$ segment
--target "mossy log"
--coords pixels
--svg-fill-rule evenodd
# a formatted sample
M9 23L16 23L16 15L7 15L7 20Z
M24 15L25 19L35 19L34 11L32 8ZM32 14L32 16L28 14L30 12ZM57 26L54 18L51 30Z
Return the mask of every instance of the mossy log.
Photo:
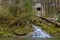
M49 24L49 23L54 25L55 27L60 28L60 24L57 23L49 20L43 17L39 17L38 18L43 20L41 21L44 21ZM37 16L36 15L36 17L37 17Z

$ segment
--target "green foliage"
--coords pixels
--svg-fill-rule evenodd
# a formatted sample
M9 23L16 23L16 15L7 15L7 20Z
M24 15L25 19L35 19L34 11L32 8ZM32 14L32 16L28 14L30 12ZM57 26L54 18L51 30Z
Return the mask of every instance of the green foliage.
M59 22L60 22L60 17L56 20Z
M40 27L40 29L41 27L43 31L44 30L48 33L53 36L55 34L59 32L60 32L60 28L54 28L56 27L52 25L54 24L48 25L47 25L44 23L42 23L42 20L36 17L32 17L32 18L31 22L36 25ZM36 19L37 19L37 20L36 21Z
M31 32L33 28L32 28L30 23L29 20L29 19L31 15L29 14L32 14L32 8L30 2L30 0L25 0L27 1L23 0L11 0L12 3L10 4L1 6L2 10L0 8L0 37L3 36L3 37L6 36L13 36L13 32L15 32L21 34L27 34ZM21 4L22 2L22 6ZM25 31L26 31L26 32L25 33Z
M15 30L15 32L21 35L26 35L30 33L31 29L31 27L27 28L29 27L23 27L25 28L20 28Z
M25 2L24 0L24 4L26 8L27 13L28 12L31 12L32 10L32 9L31 5L30 0L26 0Z
M3 5L2 8L1 6L2 10L0 8L0 37L3 36L16 36L12 33L15 32L21 35L24 34L28 34L33 31L33 29L31 25L31 23L32 23L39 26L44 30L48 32L48 33L52 35L53 34L59 31L60 31L60 30L52 26L47 27L49 26L43 24L40 20L41 19L39 19L34 16L34 12L35 13L32 9L31 1L33 0L10 0L13 2L10 4L7 5L9 6L5 5L7 6ZM60 23L60 18L58 20ZM50 11L50 10L49 9L49 11Z

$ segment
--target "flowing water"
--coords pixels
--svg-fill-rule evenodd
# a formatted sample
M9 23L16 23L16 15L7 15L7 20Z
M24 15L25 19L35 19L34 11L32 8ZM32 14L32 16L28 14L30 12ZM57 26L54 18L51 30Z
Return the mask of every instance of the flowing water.
M35 25L32 25L35 30L33 31L35 32L30 33L32 34L29 34L26 36L22 38L18 37L19 38L11 38L13 37L9 38L0 38L0 40L60 40L59 38L52 38L49 34L44 31L39 27Z
M32 34L27 35L27 37L38 38L51 38L51 36L44 31L39 27L35 25L32 24L33 28L35 29L34 32L30 33Z

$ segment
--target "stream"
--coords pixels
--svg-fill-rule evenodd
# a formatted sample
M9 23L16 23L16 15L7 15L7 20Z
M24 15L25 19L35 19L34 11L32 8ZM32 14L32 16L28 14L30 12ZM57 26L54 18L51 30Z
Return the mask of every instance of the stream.
M51 36L40 28L40 27L37 26L32 24L33 28L34 28L34 32L32 32L32 33L27 35L26 37L37 38L51 38Z

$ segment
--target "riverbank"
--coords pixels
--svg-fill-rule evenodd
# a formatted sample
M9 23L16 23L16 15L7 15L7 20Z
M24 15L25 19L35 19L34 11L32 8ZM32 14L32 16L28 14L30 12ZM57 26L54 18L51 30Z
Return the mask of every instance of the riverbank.
M60 28L56 28L51 25L50 26L48 25L43 24L45 23L41 23L43 22L39 20L41 19L35 17L34 14L35 16L35 12L33 12L32 5L31 4L31 0L25 0L27 1L21 0L11 0L11 1L10 5L8 1L7 5L5 2L2 2L0 9L0 37L6 37L19 36L24 36L29 34L34 31L34 29L31 24L34 24L40 27L41 28L43 28L41 29L45 31L49 34L52 35L58 32L60 32ZM34 16L31 16L32 15Z
M9 17L3 17L1 18L0 16L0 37L7 37L12 36L10 37L15 36L20 36L18 35L23 36L24 36L28 34L33 31L33 28L30 23L27 19L26 16L21 18L20 16L18 17L11 17L7 16ZM16 35L16 33L17 33L17 34Z
M35 25L40 26L38 27L43 28L41 29L45 31L52 36L55 36L53 34L59 33L60 32L60 28L55 27L55 26L52 25L54 24L48 25L44 23L42 23L42 20L36 17L32 17L32 23Z
M35 25L39 26L41 29L45 31L52 36L55 36L53 35L59 32L60 32L60 28L56 28L52 25L47 25L43 24L41 20L35 17L30 16L30 17L25 17L27 16L21 18L23 18L24 19L19 19L20 17L15 18L17 17L13 17L7 18L7 16L5 20L5 18L2 18L0 24L1 22L0 27L0 34L1 38L3 35L4 37L7 36L24 36L29 34L34 31L34 29L31 24L32 23ZM29 18L29 20L27 19ZM8 20L9 19L11 20ZM14 20L13 21L13 19L14 19ZM4 21L5 21L5 22L4 23ZM9 24L8 25L8 23L9 23Z

